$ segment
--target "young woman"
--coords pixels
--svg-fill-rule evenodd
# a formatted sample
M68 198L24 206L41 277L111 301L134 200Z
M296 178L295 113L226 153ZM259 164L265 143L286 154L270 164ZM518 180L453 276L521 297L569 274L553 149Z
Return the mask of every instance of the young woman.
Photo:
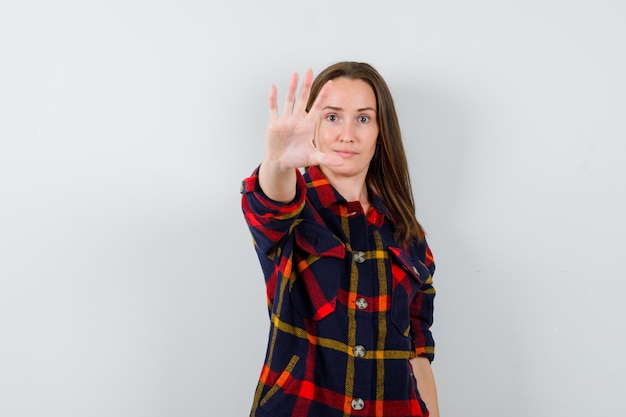
M251 416L291 417L380 416L390 417L439 416L435 383L430 364L434 355L434 343L430 332L435 292L431 282L435 267L421 227L417 221L406 159L392 97L386 83L374 68L365 63L343 62L328 67L314 79L310 69L306 74L298 96L298 75L294 73L289 84L284 110L279 114L276 88L272 86L269 97L269 121L266 134L266 155L260 166L242 185L242 206L265 277L271 326L265 362L254 398Z

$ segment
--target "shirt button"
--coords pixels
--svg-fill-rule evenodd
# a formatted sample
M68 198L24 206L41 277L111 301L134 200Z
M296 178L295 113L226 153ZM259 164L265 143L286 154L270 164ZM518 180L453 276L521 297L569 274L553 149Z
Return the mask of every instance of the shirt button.
M368 306L368 302L363 298L358 298L356 301L356 305L358 309L363 310L367 308Z
M358 345L354 347L354 356L358 358L361 358L365 356L365 352L366 352L365 348L361 345Z
M419 277L420 275L416 267L414 265L413 268L412 267L414 273Z
M354 410L362 410L364 407L364 401L360 398L356 398L352 400L351 405Z
M354 260L358 263L363 263L365 260L365 253L360 251L358 251L354 253Z

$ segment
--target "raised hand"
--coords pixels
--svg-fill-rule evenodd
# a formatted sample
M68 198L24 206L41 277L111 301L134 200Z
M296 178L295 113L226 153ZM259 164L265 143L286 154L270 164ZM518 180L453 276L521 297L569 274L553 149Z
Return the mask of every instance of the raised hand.
M271 87L269 97L269 119L266 134L266 155L260 169L259 178L261 187L268 197L281 202L287 202L294 198L296 181L295 168L322 164L333 166L343 165L343 161L339 156L320 152L314 145L314 140L316 125L324 102L332 85L332 80L325 84L320 91L309 112L305 112L313 80L313 72L309 69L305 74L300 93L296 101L296 92L298 85L298 74L294 73L291 78L286 96L285 105L282 115L278 113L277 90L275 86Z
M328 83L322 88L309 112L305 112L313 80L313 72L309 69L305 74L299 97L296 102L296 91L298 84L298 74L294 73L291 78L287 92L283 114L279 116L277 101L277 87L272 86L269 96L269 105L270 111L266 137L266 161L270 161L281 169L296 168L321 164L338 165L343 163L342 159L333 155L328 155L318 151L314 146L313 142L316 124L323 104L332 85L332 81Z

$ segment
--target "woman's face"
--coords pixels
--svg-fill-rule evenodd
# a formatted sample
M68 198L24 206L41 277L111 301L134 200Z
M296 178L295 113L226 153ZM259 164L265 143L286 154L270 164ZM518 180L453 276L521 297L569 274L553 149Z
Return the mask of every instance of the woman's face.
M379 130L376 115L377 110L376 99L373 89L365 81L341 77L334 80L331 90L323 106L317 132L317 143L320 151L338 155L345 161L343 166L321 166L322 170L327 177L332 178L362 176L364 181L372 158L375 152Z

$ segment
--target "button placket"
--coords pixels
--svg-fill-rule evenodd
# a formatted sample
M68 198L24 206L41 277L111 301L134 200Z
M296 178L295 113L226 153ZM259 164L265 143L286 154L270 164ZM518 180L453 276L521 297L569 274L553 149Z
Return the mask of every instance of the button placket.
M363 399L358 397L354 397L351 402L351 406L353 410L358 411L363 410L365 406L365 403ZM356 264L364 264L367 258L366 253L362 251L353 251L353 259ZM366 354L366 348L362 345L355 345L352 349L355 358L363 358ZM369 304L367 300L362 297L360 297L355 300L355 304L358 310L366 310Z

